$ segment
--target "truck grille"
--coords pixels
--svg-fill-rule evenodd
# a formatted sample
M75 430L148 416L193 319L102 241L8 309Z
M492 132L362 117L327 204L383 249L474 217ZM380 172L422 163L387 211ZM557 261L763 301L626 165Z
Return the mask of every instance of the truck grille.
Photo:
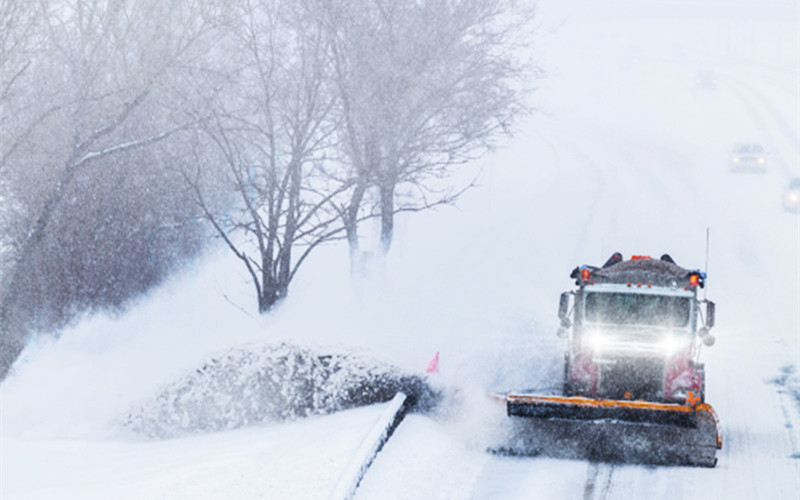
M663 399L664 393L664 384L665 364L663 359L646 358L626 359L622 358L608 361L599 361L598 397L612 399L641 399L651 401Z

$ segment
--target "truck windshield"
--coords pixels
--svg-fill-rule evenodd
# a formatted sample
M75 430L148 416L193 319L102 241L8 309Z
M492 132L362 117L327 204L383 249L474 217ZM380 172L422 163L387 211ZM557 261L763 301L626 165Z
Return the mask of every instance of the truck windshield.
M690 317L690 299L685 297L650 295L642 295L623 293L591 293L586 296L585 318L590 322L610 324L624 324L653 325L673 327L687 327Z

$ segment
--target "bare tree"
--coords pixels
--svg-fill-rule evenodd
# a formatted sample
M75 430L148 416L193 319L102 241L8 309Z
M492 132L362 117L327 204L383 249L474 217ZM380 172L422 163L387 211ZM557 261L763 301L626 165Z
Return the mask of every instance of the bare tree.
M289 285L298 269L312 250L320 244L340 237L342 229L338 214L330 210L334 199L344 194L349 187L346 183L335 182L323 175L326 157L335 124L332 120L333 97L330 92L325 36L321 26L299 6L277 0L244 0L234 6L239 21L233 32L239 50L232 84L222 93L211 111L204 131L217 147L216 157L206 161L206 169L223 168L227 173L227 182L237 199L236 207L221 213L213 209L203 188L205 172L200 168L186 172L186 179L194 189L199 206L218 234L246 268L256 292L259 312L268 311L287 295Z
M358 244L356 214L364 211L365 193L373 186L377 192L377 206L365 210L378 213L381 220L381 248L384 253L391 247L395 214L401 211L417 211L453 201L471 184L456 186L448 182L454 167L480 156L493 148L500 137L509 134L515 119L527 110L525 103L530 68L518 57L532 16L532 9L511 0L319 0L331 36L331 52L344 126L340 128L342 149L349 161L358 187L343 210L351 249Z
M65 241L60 233L66 226L54 227L54 221L70 221L63 213L76 203L90 205L99 197L93 191L103 173L126 164L130 173L138 170L135 162L153 160L136 154L174 136L185 127L164 103L185 65L190 64L210 25L185 11L185 2L122 2L90 0L19 2L10 0L1 7L3 33L2 66L3 74L0 119L3 129L0 161L3 207L3 270L0 303L0 378L4 377L26 342L27 331L22 323L36 305L23 300L24 293L36 289L35 278L54 279L41 275L44 252L51 247L56 252L91 252L91 244L70 238L79 247L60 248L53 243ZM122 203L143 193L132 193L117 201ZM5 209L7 200L12 200L13 214ZM48 293L48 286L37 286L44 293ZM102 218L86 224L101 224ZM86 182L78 190L75 182Z

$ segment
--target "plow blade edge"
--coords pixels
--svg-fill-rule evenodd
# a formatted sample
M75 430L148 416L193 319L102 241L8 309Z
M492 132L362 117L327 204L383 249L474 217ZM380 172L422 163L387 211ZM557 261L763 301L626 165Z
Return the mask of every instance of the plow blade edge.
M506 397L507 414L512 418L512 430L508 444L502 451L510 454L539 455L568 458L584 458L611 461L664 464L681 464L713 467L716 463L716 450L721 448L722 440L718 430L718 420L711 405L699 404L695 406L624 400L613 400L579 397L542 396L524 394L512 395Z

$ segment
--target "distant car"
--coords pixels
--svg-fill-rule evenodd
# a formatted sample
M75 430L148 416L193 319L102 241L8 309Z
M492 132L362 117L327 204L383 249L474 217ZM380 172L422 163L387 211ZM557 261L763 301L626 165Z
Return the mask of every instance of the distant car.
M790 180L784 190L783 199L783 203L786 210L793 212L800 213L800 178L797 177Z
M712 71L706 70L702 70L697 72L695 80L695 84L696 88L701 89L706 89L713 90L717 88L717 78L716 74Z
M755 143L738 143L732 149L730 155L730 170L733 172L765 172L767 165L767 153L765 149L761 144Z

